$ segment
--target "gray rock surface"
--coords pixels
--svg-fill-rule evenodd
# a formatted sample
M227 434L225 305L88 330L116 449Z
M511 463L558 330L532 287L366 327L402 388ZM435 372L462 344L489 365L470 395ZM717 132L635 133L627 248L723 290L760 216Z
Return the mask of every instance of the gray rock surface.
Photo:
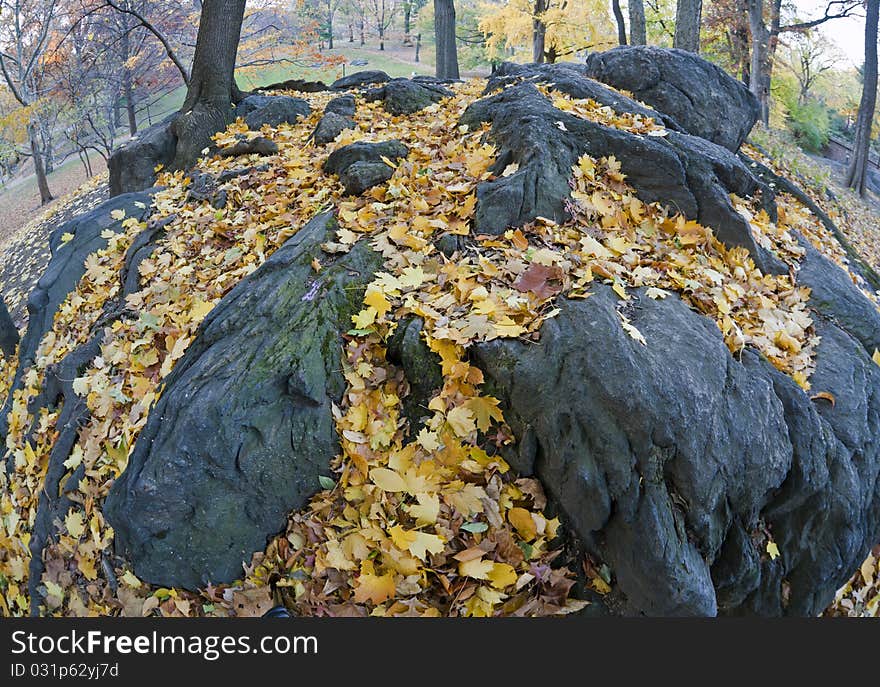
M499 150L493 170L497 175L513 162L520 167L514 174L485 182L478 187L478 203L475 226L478 233L498 234L513 226L521 226L541 215L561 222L569 218L566 206L572 167L585 152L596 158L614 155L641 199L647 202L660 202L712 228L720 239L728 245L745 247L761 268L768 272L787 272L786 267L756 244L748 224L735 210L729 198L730 192L748 198L761 186L740 160L730 151L698 137L670 131L666 137L648 137L601 125L554 108L549 100L529 82L511 86L468 107L461 120L463 124L474 127L483 122L492 122L490 138Z
M391 77L383 71L377 70L365 70L350 74L335 81L331 86L331 90L345 90L377 84L385 83L391 80Z
M315 129L313 133L313 139L317 145L325 145L335 140L337 136L345 130L350 129L355 129L357 125L350 117L336 112L331 111L325 113Z
M554 90L564 93L575 99L591 99L618 112L627 112L651 118L677 130L677 126L674 122L668 121L664 114L603 85L592 78L584 65L573 63L535 64L522 64L506 62L501 64L488 80L484 94L488 95L500 89L522 81L548 85Z
M135 448L126 471L111 489L104 511L115 530L118 551L131 560L138 575L149 582L194 588L241 577L242 565L266 545L268 537L284 529L287 513L302 506L319 487L318 476L329 474L329 462L339 449L330 409L346 389L340 366L341 332L350 328L350 318L360 307L363 289L382 260L363 243L331 262L321 253L320 245L333 237L334 223L328 214L314 219L266 262L259 270L239 284L206 319L195 342L167 380L167 386ZM313 272L310 262L319 255L325 265L319 276Z
M115 150L108 160L110 195L115 196L127 193L141 192L153 186L156 180L155 168L160 165L168 167L173 163L176 150L177 138L172 129L175 114L167 119L141 132L135 137Z
M307 93L320 92L330 90L330 87L322 81L310 81L297 79L285 80L287 81L278 82L256 89L257 92L276 91L295 91Z
M381 100L385 110L394 115L403 115L417 112L444 98L452 95L451 91L438 84L429 82L418 82L406 79L393 79L380 88L372 89L365 94L365 99L369 101Z
M368 189L389 180L393 174L393 169L383 161L383 157L393 162L407 156L409 149L399 141L391 140L378 143L357 142L340 148L329 155L323 168L326 173L338 175L347 193L351 195L358 195Z
M486 373L485 392L498 397L518 441L504 452L517 473L538 476L577 544L609 565L615 582L610 607L632 615L817 615L880 539L880 369L870 358L880 343L880 314L840 269L809 246L796 279L812 290L810 306L820 340L809 395L751 348L732 356L713 321L696 313L675 295L655 302L637 288L626 303L598 282L587 301L558 301L559 314L544 324L539 342L500 340L471 347L469 360ZM330 407L345 389L339 363L341 337L361 303L363 288L382 262L363 241L348 254L328 258L319 247L333 236L333 223L325 214L312 221L215 307L170 378L103 510L116 531L118 551L147 582L193 588L240 578L243 564L285 525L286 513L305 504L338 448ZM542 215L564 221L570 168L582 154L616 157L642 200L663 202L710 226L729 244L746 246L765 270L782 270L775 257L757 249L746 225L731 208L727 194L756 194L774 211L772 194L712 131L703 139L681 103L655 107L671 131L664 137L641 137L583 120L555 109L536 89L534 81L626 111L653 112L586 77L582 66L506 67L493 77L489 96L468 108L463 123L491 122L490 140L497 146L496 173L517 162L518 172L480 185L473 233L497 233ZM53 452L32 542L32 579L39 580L42 548L73 484L60 484L64 462L87 410L68 389L77 369L98 354L99 332L51 374L39 402L47 406L65 400L59 439ZM76 228L74 241L58 249L38 295L23 350L28 351L82 273L82 263L108 221L109 205ZM442 382L435 356L424 346L418 319L406 319L388 342L388 358L405 373L411 394L404 399L404 418L417 429L425 401ZM382 157L397 161L409 152L399 141L346 146L329 155L324 168L354 192L392 173ZM677 83L668 74L711 73L696 57L665 50L657 61L665 84ZM151 226L131 246L122 283L133 289L137 262L147 255L163 227ZM219 179L193 180L194 199L219 204ZM437 241L446 258L471 247L467 236ZM646 347L631 338L619 324L621 310L647 339ZM369 83L375 76L354 75L347 88ZM692 84L695 102L710 84ZM319 254L324 267L317 275L310 264ZM780 554L773 559L766 550L771 537Z
M1 295L0 298L0 352L8 358L14 357L19 340L19 332Z
M28 299L28 327L21 341L19 352L19 366L10 392L0 413L0 445L4 446L8 425L8 415L12 407L12 394L20 386L24 370L34 363L37 349L45 334L52 328L57 310L74 290L85 273L85 260L91 254L107 246L108 240L102 237L103 231L122 232L122 220L113 219L111 213L117 210L124 210L127 217L143 220L149 215L152 197L149 192L117 195L89 213L61 225L50 235L50 244L53 254L48 266ZM72 234L74 239L62 244L62 237L66 234Z
M794 382L750 350L736 360L724 344L716 326L674 297L654 302L639 291L627 314L649 343L644 347L624 333L615 310L622 304L608 287L600 285L588 301L562 302L560 315L544 325L539 346L504 340L476 346L475 359L504 403L508 420L518 437L534 436L532 451L511 455L513 466L523 474L538 474L588 548L609 562L629 612L652 615L777 614L814 615L822 611L880 535L880 396L880 372L863 347L838 326L823 321L814 388L835 394L837 404L811 400ZM766 531L771 533L782 555L774 561L766 554Z
M677 123L685 132L704 138L736 153L759 117L759 107L756 99L744 84L732 78L719 67L687 51L644 46L622 46L605 52L589 54L586 61L586 74L611 86L631 92L635 98L646 103Z
M353 95L347 94L333 99L325 106L325 113L335 113L349 118L354 116L356 109L356 103Z
M299 118L308 116L311 112L311 108L306 100L289 96L279 96L251 95L242 101L236 108L236 116L244 118L247 125L252 131L258 131L265 125L276 127L282 124L294 124Z

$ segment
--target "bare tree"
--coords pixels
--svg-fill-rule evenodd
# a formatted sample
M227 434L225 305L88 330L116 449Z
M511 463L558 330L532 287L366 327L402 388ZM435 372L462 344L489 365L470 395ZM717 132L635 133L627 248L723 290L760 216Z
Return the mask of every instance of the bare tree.
M398 7L397 0L368 0L368 5L370 9L370 15L379 40L379 49L384 52L385 46L385 38L386 32L391 25L395 17Z
M782 59L782 63L790 70L797 80L799 85L798 102L802 105L807 101L814 86L823 73L827 72L835 66L835 56L821 36L811 33L796 34L789 45L789 56Z
M700 33L702 9L702 0L678 0L677 4L673 47L696 53L699 53L700 43Z
M852 156L846 177L846 185L864 196L866 189L866 176L873 120L877 97L878 61L877 41L878 35L878 15L880 15L880 0L867 0L867 7L865 31L865 60L863 72L863 89L859 108Z
M457 47L455 27L456 23L456 16L454 4L454 0L434 0L435 35L436 51L436 77L442 79L456 79L460 78L457 54Z
M29 151L19 151L32 159L42 203L46 204L53 199L48 183L45 161L46 145L41 138L40 123L35 113L36 106L45 93L40 87L40 72L45 54L49 46L52 28L56 18L57 3L53 0L0 0L0 74L16 101L30 112L27 127Z
M780 34L786 32L803 32L831 20L849 16L862 5L862 0L832 0L826 3L823 15L816 19L805 21L796 21L787 25L782 25L782 0L762 0L748 0L748 12L751 41L750 89L758 99L761 109L760 119L765 125L769 123L769 100L774 60L778 46Z
M171 42L164 32L160 30L154 22L149 21L143 12L136 8L130 0L102 0L104 6L109 7L118 12L129 16L136 20L143 27L155 36L162 45L166 52L168 57L178 69L185 84L189 85L190 76L187 70L171 44ZM204 3L200 3L204 10Z
M627 44L626 24L619 0L612 0L612 9L617 28L618 38L618 44L622 46Z

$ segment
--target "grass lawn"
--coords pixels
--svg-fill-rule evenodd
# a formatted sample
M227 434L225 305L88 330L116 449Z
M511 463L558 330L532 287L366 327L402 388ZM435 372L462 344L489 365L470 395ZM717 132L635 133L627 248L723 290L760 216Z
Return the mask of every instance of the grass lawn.
M40 197L35 175L20 179L16 179L7 186L0 188L0 245L39 213L46 209L40 206ZM56 168L48 177L50 190L56 199L61 199L88 180L82 165L76 156L72 156ZM93 171L98 175L106 170L103 159L95 153L92 157Z
M337 47L332 51L325 51L326 55L343 56L348 60L346 64L331 68L321 67L314 68L291 65L279 65L253 72L245 70L239 72L240 87L251 89L290 79L300 79L314 81L320 80L330 83L346 74L366 70L381 70L393 77L407 77L413 74L433 74L434 69L433 64L416 63L403 59L402 55L408 53L411 59L414 55L414 48L397 48L385 51L350 46L346 43L337 43ZM355 66L349 65L353 61L366 61L367 64Z
M404 57L414 58L415 48L396 47L383 52L373 48L350 47L349 43L338 43L334 51L324 51L328 55L346 57L347 63L332 68L291 65L277 65L252 69L238 70L237 75L238 85L245 91L292 79L298 79L331 83L344 75L363 70L381 70L393 77L410 77L413 73L431 76L434 72L433 51L422 47L422 63L413 63ZM179 109L185 99L186 88L181 86L158 100L151 109L153 124ZM141 119L140 126L145 129L149 124L145 114ZM365 65L351 66L351 61L367 61Z

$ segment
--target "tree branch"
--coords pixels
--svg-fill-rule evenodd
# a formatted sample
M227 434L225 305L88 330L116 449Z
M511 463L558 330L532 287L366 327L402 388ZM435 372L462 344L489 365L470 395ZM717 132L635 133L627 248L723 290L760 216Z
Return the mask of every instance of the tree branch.
M153 34L162 44L168 56L180 72L186 86L189 87L190 83L190 75L177 56L174 50L163 33L159 30L141 14L135 10L121 7L113 0L103 0L105 4L120 13L129 15L135 18L142 26Z

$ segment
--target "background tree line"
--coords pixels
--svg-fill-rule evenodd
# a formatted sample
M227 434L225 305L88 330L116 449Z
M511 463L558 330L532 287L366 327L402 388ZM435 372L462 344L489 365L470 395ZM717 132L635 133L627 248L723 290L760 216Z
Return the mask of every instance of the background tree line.
M822 25L844 17L866 15L866 29L870 34L873 0L831 0L804 16L797 3L780 0L337 0L241 0L228 2L149 0L0 0L0 180L23 164L35 172L44 203L52 197L48 177L61 155L76 154L90 174L96 157L106 160L119 141L167 114L172 92L189 91L185 105L193 105L193 81L201 78L193 66L198 50L198 27L215 4L228 18L242 14L240 31L234 19L229 22L236 39L233 69L258 71L283 66L297 74L346 60L339 52L353 47L391 52L408 60L433 63L439 78L458 78L462 73L487 72L503 60L546 62L582 59L587 52L622 45L656 45L698 52L742 79L759 99L763 123L785 124L806 148L821 149L832 132L861 146L872 143L871 89L876 90L876 72L867 47L862 71L841 69L835 47L821 34ZM856 188L865 174L857 169L852 174Z

